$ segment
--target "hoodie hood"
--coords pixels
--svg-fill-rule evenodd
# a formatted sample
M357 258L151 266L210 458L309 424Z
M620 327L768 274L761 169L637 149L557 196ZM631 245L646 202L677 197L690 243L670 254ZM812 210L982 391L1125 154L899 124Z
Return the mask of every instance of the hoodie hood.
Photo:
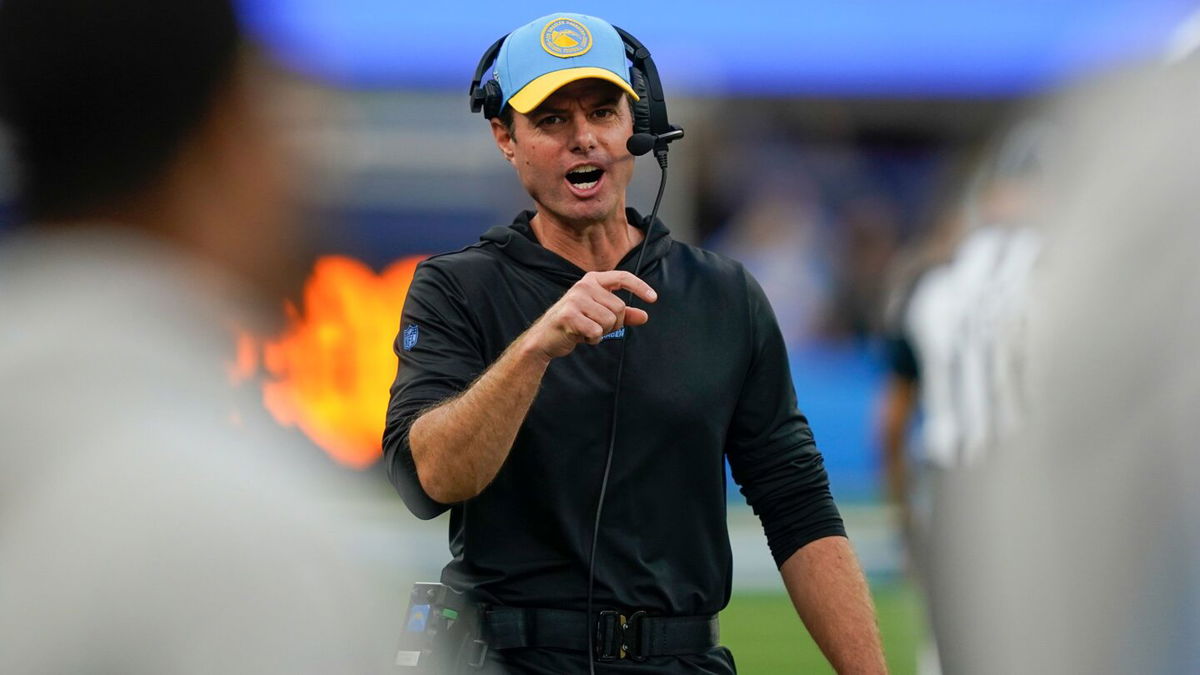
M498 250L516 262L567 285L574 284L585 274L584 270L541 245L530 225L530 220L536 215L536 211L526 210L517 215L510 226L494 226L481 236L481 241L495 244ZM668 228L657 219L649 239L645 240L646 251L641 270L643 274L652 268L669 250L672 242ZM623 257L616 269L634 272L633 267L637 264L642 245L638 245ZM632 208L626 208L626 215L629 223L645 232L648 220Z

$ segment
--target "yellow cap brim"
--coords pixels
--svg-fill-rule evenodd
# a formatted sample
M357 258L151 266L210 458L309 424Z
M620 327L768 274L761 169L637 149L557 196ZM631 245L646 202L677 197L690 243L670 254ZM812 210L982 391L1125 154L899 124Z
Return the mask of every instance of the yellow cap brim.
M560 70L547 73L535 79L509 98L508 103L516 111L523 114L530 112L561 87L578 80L592 78L604 80L617 85L636 100L640 99L630 85L612 71L596 67L580 67Z

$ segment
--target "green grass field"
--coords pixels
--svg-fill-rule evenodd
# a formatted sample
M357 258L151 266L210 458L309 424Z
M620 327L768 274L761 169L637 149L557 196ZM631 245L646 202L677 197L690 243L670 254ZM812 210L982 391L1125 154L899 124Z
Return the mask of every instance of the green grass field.
M798 674L827 674L833 672L796 615L786 594L781 592L739 593L734 595L728 607L721 615L721 640L733 651L739 672L749 675ZM916 668L916 654L921 637L920 605L916 594L908 584L889 583L873 586L872 590L876 605L889 670L892 675L914 675Z

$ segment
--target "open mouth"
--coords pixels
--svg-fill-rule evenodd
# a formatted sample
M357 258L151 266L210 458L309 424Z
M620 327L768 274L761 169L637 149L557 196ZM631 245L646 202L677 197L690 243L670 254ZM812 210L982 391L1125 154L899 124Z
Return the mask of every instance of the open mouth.
M574 187L581 191L585 191L596 186L602 177L604 170L598 167L591 165L584 165L570 170L566 175L566 180Z

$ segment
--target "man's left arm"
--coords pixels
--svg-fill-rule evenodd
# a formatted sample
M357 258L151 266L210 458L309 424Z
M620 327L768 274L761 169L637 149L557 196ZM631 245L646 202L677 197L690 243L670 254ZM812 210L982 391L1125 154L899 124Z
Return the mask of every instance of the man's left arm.
M864 575L848 540L840 536L829 536L810 542L791 555L780 569L786 587L797 612L811 635L838 674L867 674L886 673L880 636L875 619L875 611Z
M729 429L726 452L735 481L762 522L769 546L800 617L828 660L839 673L873 674L886 672L874 610L864 576L846 537L844 525L831 493L823 461L807 421L798 408L783 339L767 299L754 279L745 273L747 324L750 328L752 357Z

